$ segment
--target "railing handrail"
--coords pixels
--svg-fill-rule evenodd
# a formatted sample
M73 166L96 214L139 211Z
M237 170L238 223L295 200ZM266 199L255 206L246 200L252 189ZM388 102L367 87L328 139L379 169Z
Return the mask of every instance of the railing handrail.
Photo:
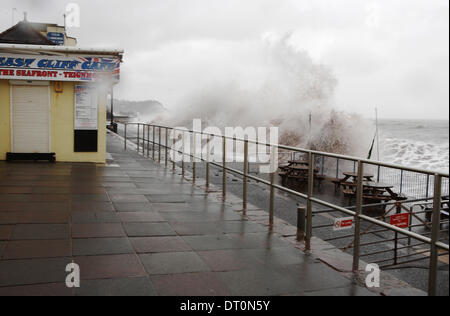
M309 197L310 200L316 203L344 213L352 216L356 216L370 223L386 228L404 235L429 244L433 244L431 238L422 236L422 235L406 230L373 218L361 214L357 214L356 212L344 207L339 206L313 197ZM308 195L275 184L274 187L278 189L308 200ZM156 127L170 130L176 130L191 133L200 133L200 132L184 130L151 124L137 123L130 123L132 124ZM264 184L271 185L269 181L256 177L250 175L246 175L247 177ZM244 173L238 170L229 167L225 167L226 170L242 176L244 176ZM449 250L449 245L440 242L436 242L436 246L442 249ZM230 139L240 140L241 139L206 133L202 133L207 136L220 137ZM189 156L192 158L202 161L207 161L204 159L190 154L182 153L180 150L179 153ZM209 162L218 167L224 167L219 163ZM321 152L309 151L312 154ZM364 164L364 160L357 160L360 161Z
M239 137L233 137L211 133L206 133L202 131L197 131L186 129L170 127L161 125L142 123L122 123L125 125L139 125L150 126L169 130L199 134L208 136L224 138L236 141L240 141L244 142L247 141L254 144L270 147L274 147L291 151L323 156L356 162L360 162L367 164L412 172L415 172L433 176L437 175L442 177L449 178L450 174L439 171L435 171L405 166L373 160L347 155L338 154L319 151L312 150L296 147L265 142L261 142L256 140L237 138Z
M449 245L439 241L440 215L442 196L442 180L449 177L449 173L436 172L375 161L349 156L304 149L276 144L259 142L254 140L215 134L181 128L176 128L160 125L141 123L125 123L125 151L127 147L127 125L138 125L137 149L140 153L140 139L144 141L141 153L145 155L145 141L147 145L147 157L149 157L149 145L153 144L153 157L155 161L155 145L159 146L158 162L161 162L161 149L165 147L165 165L168 166L168 150L171 146L168 142L169 131L177 131L182 132L182 139L183 145L181 150L172 148L173 154L178 153L182 155L182 178L185 176L185 156L193 158L193 180L195 184L196 172L196 161L207 162L207 171L210 164L221 168L223 173L222 192L225 201L226 195L226 177L227 171L243 176L244 195L243 199L244 209L247 209L247 178L270 186L269 223L269 227L273 228L274 218L274 193L277 189L307 200L306 213L305 250L310 250L312 234L312 225L313 203L318 204L354 217L353 264L352 270L358 271L360 262L361 220L383 228L421 242L430 246L430 268L428 284L428 294L432 296L436 295L437 285L436 280L437 276L439 249L449 250ZM357 162L356 206L354 211L314 197L313 191L314 181L314 169L309 167L308 178L308 192L304 194L277 184L274 181L275 172L270 173L270 181L250 175L244 163L244 172L228 167L226 163L226 143L228 139L244 142L244 162L247 161L249 143L304 153L308 154L308 162L311 167L314 163L315 156L329 157ZM419 234L362 214L364 185L363 184L363 174L365 164L396 169L424 174L430 176L434 176L434 189L431 234L431 238ZM209 146L212 137L222 139L222 164L210 161ZM205 158L196 156L196 135L203 135L208 137L207 141L208 153ZM185 133L191 133L194 138L194 152L185 153ZM161 141L161 132L164 128L166 140L164 146ZM159 140L157 144L155 138L156 128L159 128ZM150 127L153 127L153 141L150 140ZM139 132L141 124L143 128L143 134L141 139ZM207 190L209 185L209 177L207 172ZM147 139L145 139L145 127L147 127ZM175 171L175 160L173 160L173 170ZM409 203L405 200L397 203Z

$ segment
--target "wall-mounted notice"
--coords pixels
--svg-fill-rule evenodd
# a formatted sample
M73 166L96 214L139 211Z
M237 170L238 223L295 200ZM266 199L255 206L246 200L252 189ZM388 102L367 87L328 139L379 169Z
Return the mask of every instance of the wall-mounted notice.
M74 130L98 130L98 96L96 88L85 85L75 85L75 97L74 120Z

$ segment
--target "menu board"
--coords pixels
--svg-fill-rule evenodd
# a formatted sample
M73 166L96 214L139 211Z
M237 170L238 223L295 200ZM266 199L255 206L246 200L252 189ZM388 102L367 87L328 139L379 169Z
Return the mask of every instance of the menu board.
M74 130L98 130L98 95L95 87L84 85L75 85L75 98L74 121Z

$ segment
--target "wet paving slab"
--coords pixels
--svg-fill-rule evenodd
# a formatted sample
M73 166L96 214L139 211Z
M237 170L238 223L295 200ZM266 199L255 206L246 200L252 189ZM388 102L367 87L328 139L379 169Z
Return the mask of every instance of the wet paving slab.
M371 295L367 290L358 286L344 276L296 248L263 225L236 210L237 200L224 202L205 190L182 179L180 175L131 151L124 152L122 140L113 135L108 135L108 151L112 159L105 165L88 164L0 163L0 295L65 296L115 296L122 295L143 296L166 295L200 296L233 295L243 296L268 295ZM81 288L69 289L64 285L67 275L66 266L72 263L80 265Z

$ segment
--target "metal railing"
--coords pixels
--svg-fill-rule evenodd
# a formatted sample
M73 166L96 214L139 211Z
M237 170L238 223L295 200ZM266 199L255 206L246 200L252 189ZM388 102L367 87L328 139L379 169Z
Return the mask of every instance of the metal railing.
M378 182L386 182L392 184L397 191L410 197L416 199L428 198L432 196L433 192L433 180L431 175L414 172L409 172L402 169L395 169L378 166L371 166L370 170L374 175L375 180ZM339 178L339 175L344 171L351 171L356 172L357 162L355 161L344 160L339 158L325 158L323 155L316 165L320 168L320 174L328 177L329 178ZM449 183L448 179L443 179L442 190L448 194L449 194ZM290 159L296 160L298 156L294 153Z
M137 151L143 155L162 163L162 155L164 151L164 165L168 167L170 161L175 172L177 164L175 154L181 154L181 175L185 177L186 164L184 158L192 159L192 179L195 183L197 176L197 163L202 162L206 164L206 189L210 184L210 166L214 166L222 170L222 194L225 201L227 192L227 172L243 177L242 197L243 201L243 211L247 209L248 179L253 180L258 183L268 185L270 189L269 216L269 227L273 228L274 218L275 189L306 200L305 231L304 239L306 251L311 250L311 241L313 229L313 215L320 212L313 212L313 204L324 207L329 211L342 213L354 218L354 231L351 244L353 251L353 271L358 271L360 267L361 252L361 248L367 244L361 244L361 239L367 232L361 225L361 221L374 227L378 227L378 231L388 231L394 233L396 240L403 239L413 240L430 247L429 256L428 295L435 296L437 292L438 259L442 254L441 250L448 254L449 245L440 240L442 191L443 187L443 179L448 183L449 173L436 172L354 157L305 149L234 137L230 137L203 132L142 123L129 123L124 125L125 151L127 147L127 140L136 139ZM414 232L412 223L406 230L385 222L387 216L375 218L363 214L363 209L369 205L364 205L364 189L363 178L366 167L378 170L385 168L397 170L402 174L409 172L424 175L427 179L427 189L432 188L434 195L423 200L432 201L433 206L431 222L427 224L431 229L430 237ZM307 158L309 165L306 194L299 192L276 183L274 171L268 180L250 174L248 167L249 144L280 151L280 150L304 154ZM356 207L344 207L314 196L315 168L317 158L323 163L325 159L334 159L338 161L348 161L352 163L357 174L356 193ZM227 166L226 147L227 141L244 142L244 157L243 171ZM220 138L222 145L222 162L211 161L211 142L213 138ZM199 136L202 148L207 146L207 154L203 156L203 149L199 157L196 151ZM128 136L128 126L137 126L137 135ZM398 211L403 203L397 202L384 203L383 206L394 205ZM189 137L189 144L194 144L193 151L186 151L187 137ZM174 150L176 141L182 141L181 149ZM181 134L181 139L170 136L176 132ZM429 185L430 179L434 179L433 186ZM169 156L169 149L174 156ZM448 190L448 185L443 189ZM406 201L410 203L415 201Z

